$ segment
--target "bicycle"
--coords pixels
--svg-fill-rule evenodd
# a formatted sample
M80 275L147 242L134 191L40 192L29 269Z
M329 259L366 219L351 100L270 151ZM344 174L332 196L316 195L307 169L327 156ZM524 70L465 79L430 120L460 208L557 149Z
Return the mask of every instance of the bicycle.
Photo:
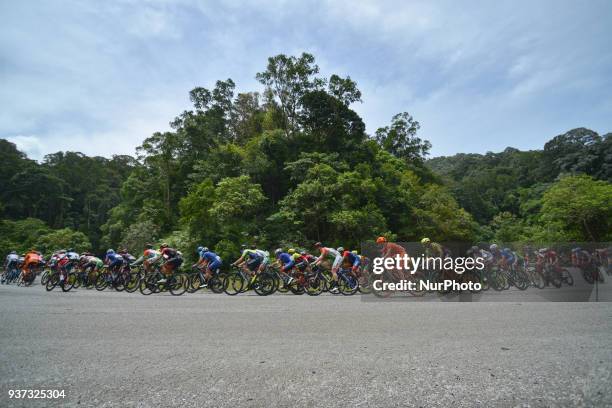
M145 295L149 295L153 293L159 293L167 290L174 296L178 296L182 295L186 292L188 284L188 279L187 274L180 272L175 272L170 275L164 275L158 266L152 272L146 275L144 279L141 279L139 287L141 294Z
M272 294L276 289L275 280L273 274L269 272L267 268L258 273L253 272L253 276L246 273L242 267L232 266L232 270L229 274L225 276L223 282L224 292L229 295L232 296L245 292L252 289L260 296L266 296Z
M200 268L198 267L193 267L194 273L190 274L188 278L187 291L189 293L194 293L201 289L208 288L214 293L218 294L223 293L225 289L224 284L224 275L221 274L219 270L215 271L214 272L211 277L207 280L205 276L205 267Z

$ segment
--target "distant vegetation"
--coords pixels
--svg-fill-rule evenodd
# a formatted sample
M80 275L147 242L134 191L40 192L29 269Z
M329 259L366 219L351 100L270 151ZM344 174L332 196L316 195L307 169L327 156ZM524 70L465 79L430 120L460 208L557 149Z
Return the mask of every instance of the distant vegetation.
M74 152L60 152L46 156L42 163L33 162L8 141L0 139L0 250L39 248L46 252L58 247L92 248L97 251L122 245L137 253L145 242L164 240L188 252L198 242L217 249L223 255L235 254L242 242L253 242L269 248L285 244L309 246L316 240L349 248L383 233L392 239L408 241L427 236L435 240L505 241L524 240L612 240L612 138L580 127L550 140L542 150L525 152L510 148L501 153L467 154L427 159L431 143L418 137L419 124L408 112L390 116L391 123L368 136L364 123L351 106L362 98L355 81L335 75L323 79L311 54L296 57L281 55L270 58L265 70L255 75L265 88L264 92L236 93L233 80L218 81L213 89L195 88L189 94L194 109L180 113L171 123L172 131L150 135L137 150L137 156L90 157Z

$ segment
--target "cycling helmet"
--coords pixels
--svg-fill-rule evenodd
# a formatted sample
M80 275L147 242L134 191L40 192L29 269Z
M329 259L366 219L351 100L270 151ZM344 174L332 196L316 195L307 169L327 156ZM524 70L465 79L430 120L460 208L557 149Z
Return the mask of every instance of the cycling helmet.
M316 242L314 245L315 248L318 248L323 246L321 242Z
M209 248L207 247L203 247L202 250L204 252L209 252Z
M257 245L253 244L250 246L251 251L252 250L253 250L257 249Z
M513 251L509 248L504 248L503 251L506 252L511 252Z
M289 248L287 252L290 254L295 254L296 252L297 251L293 248Z
M242 250L244 250L248 248L249 247L245 244L242 244L241 247Z
M277 257L282 253L282 249L280 248L279 248L274 251L276 252L274 252L276 257Z
M473 246L471 247L472 253L476 253L476 252L480 251L480 248L477 246Z
M13 255L17 254L17 252L13 250L13 251L10 252L10 254L15 254Z
M432 241L428 238L424 238L421 240L421 244L425 245L430 243Z
M303 251L300 251L300 255L304 256L308 254L307 253L305 250L301 250Z
M353 253L351 254L358 255L358 251L356 250L354 250L350 252Z
M385 237L381 236L376 239L376 243L380 244L381 243L386 243L387 241L387 239Z
M151 244L145 244L145 249L153 249L153 245Z
M115 251L113 249L109 249L106 251L106 255L110 255L115 254Z
M345 252L344 251L344 247L338 247L336 250L341 253Z
M69 252L75 252L73 248L70 248L66 251Z
M493 251L494 251L498 249L498 245L496 244L491 244L490 246L490 250Z
M572 251L572 252L576 253L574 252L580 252L581 250L581 248L579 247L575 247L577 248L573 248ZM542 251L541 249L540 251Z
M168 248L170 246L166 243L162 243L160 246L160 249Z
M196 250L197 253L199 253L203 251L204 249L204 247L200 246L198 246Z

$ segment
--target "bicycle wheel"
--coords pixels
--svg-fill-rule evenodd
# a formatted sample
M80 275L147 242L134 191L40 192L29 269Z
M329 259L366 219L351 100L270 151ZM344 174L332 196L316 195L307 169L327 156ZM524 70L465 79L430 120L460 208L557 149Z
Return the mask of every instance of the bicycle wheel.
M372 291L372 283L369 274L370 273L365 270L360 270L362 271L359 271L358 281L359 285L359 292L363 294L370 294Z
M188 276L187 285L187 292L190 293L196 293L205 282L200 275L200 273L194 273Z
M514 274L513 278L514 284L519 290L525 290L530 286L530 282L527 276L523 273L520 271L516 271Z
M109 282L108 282L106 274L102 273L97 276L95 284L95 289L99 291L102 291L108 287Z
M41 284L42 286L46 286L47 282L49 278L49 271L47 270L45 270L41 276Z
M570 272L566 269L562 269L561 273L564 278L564 281L569 285L567 286L572 286L574 285L574 281L573 277Z
M225 276L223 285L224 289L224 292L228 295L232 296L236 295L242 291L244 285L244 281L242 277L239 273L230 273L229 275Z
M182 273L177 273L170 277L169 278L168 289L171 294L175 296L181 296L186 292L188 284L188 278L186 274Z
M53 290L59 282L59 276L57 273L53 273L48 276L48 277L47 281L45 285L46 290L49 291Z
M558 272L554 271L549 271L548 274L548 281L556 288L560 288L562 284L562 280L561 276Z
M347 296L354 295L358 291L359 285L357 279L351 275L347 273L343 273L338 275L338 288L341 294Z
M592 284L594 283L594 273L590 270L587 268L580 268L584 279L587 283Z
M260 296L266 296L272 294L275 288L274 278L270 275L266 273L260 273L257 277L253 285L253 290Z
M77 279L76 274L72 272L70 272L65 278L63 282L59 282L61 283L60 285L63 292L68 292L73 288L75 283Z
M461 278L461 282L464 283L471 284L472 289L468 290L472 293L477 293L481 291L474 288L476 283L480 283L480 279L477 274L472 271L467 271L462 274Z
M135 272L133 272L129 274L129 279L125 284L124 290L128 293L132 293L139 289L140 278L139 273Z
M533 271L530 277L531 285L539 289L543 289L546 285L545 280L541 272L537 271Z
M317 276L310 276L306 281L306 289L305 287L306 293L310 296L316 296L320 295L323 291L324 287L322 280Z
M82 276L80 272L76 272L74 273L75 277L73 288L77 289L82 286L83 280L82 281Z
M154 292L149 281L149 276L145 276L140 278L140 281L138 286L140 293L146 296L150 295Z
M223 293L226 288L224 285L224 275L214 275L209 279L208 286L211 291L216 294L218 294Z
M275 280L275 286L277 291L281 293L286 293L289 291L289 287L285 284L284 280L280 277L276 277Z

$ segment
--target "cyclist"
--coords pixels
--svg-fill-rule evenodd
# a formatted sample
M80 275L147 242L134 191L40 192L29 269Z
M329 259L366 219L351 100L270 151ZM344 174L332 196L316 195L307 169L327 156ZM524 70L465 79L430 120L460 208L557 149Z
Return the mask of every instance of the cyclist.
M428 238L421 239L421 244L424 246L426 255L428 257L439 257L443 259L448 257L451 255L449 250L443 246L435 242L433 242Z
M339 293L338 284L338 278L337 273L342 263L343 256L335 249L323 246L319 241L313 245L320 251L320 256L315 260L314 265L319 265L327 258L333 259L331 271L332 275L332 280L330 290L329 288L330 293Z
M199 256L199 260L192 267L197 267L201 265L206 268L205 273L205 281L207 282L211 277L213 273L217 275L222 265L222 259L215 253L211 251L206 247L201 246L197 248L197 252ZM199 287L203 288L207 286L207 283L204 283Z
M316 261L316 257L303 250L295 253L292 257L295 263L296 268L303 272L311 270L311 263L314 263Z
M135 257L129 253L127 249L123 248L118 251L118 254L121 255L124 260L130 265L134 262L136 261L136 257Z
M153 249L153 244L145 244L144 250L142 255L136 260L129 265L133 267L143 264L146 272L150 272L150 266L154 264L158 260L159 260L161 256L160 252Z
M91 253L87 252L81 254L79 261L79 266L84 273L88 269L92 272L96 273L104 266L104 262L102 260Z
M108 249L106 253L105 261L110 271L115 272L119 272L125 261L121 255L117 253L112 249Z
M60 281L63 285L65 278L72 268L77 264L80 256L71 248L67 250L62 250L58 251L57 256L57 266L60 272Z
M242 249L243 251L241 256L231 265L241 267L249 275L251 275L258 272L264 261L266 257L264 251L257 250L254 246L248 249L247 245L242 245Z
M17 268L19 263L19 256L16 251L11 251L7 256L5 262L5 269L6 271L4 276L3 274L3 282L8 282L14 277L12 276Z
M538 250L537 254L538 258L538 262L549 264L553 266L557 266L558 264L558 257L556 251L550 248L542 248Z
M42 265L44 261L41 253L33 249L32 249L26 253L22 266L22 270L24 281L31 283L35 277L35 273L34 269Z
M291 255L287 253L282 251L283 250L279 248L275 250L275 255L277 263L281 265L280 272L287 285L293 283L293 278L288 274L295 265L295 262Z
M407 254L405 249L400 245L392 242L388 242L386 238L381 236L376 239L376 243L381 246L381 257L386 258L394 258L398 255L403 258Z
M503 269L508 268L512 269L518 262L518 258L509 248L505 248L500 250L498 244L491 244L490 249L491 253L493 256L493 260Z
M572 249L571 262L572 260L572 266L581 268L589 265L592 261L592 256L588 251L578 247Z
M177 250L168 246L169 245L164 243L160 247L160 252L161 256L165 261L162 267L162 273L166 276L157 282L159 283L166 283L168 277L171 276L175 269L179 268L183 262L182 254Z
M355 252L357 251L352 252L348 250L343 250L342 253L343 259L343 263L346 264L350 265L351 269L352 272L356 275L361 264L361 260L360 256Z

